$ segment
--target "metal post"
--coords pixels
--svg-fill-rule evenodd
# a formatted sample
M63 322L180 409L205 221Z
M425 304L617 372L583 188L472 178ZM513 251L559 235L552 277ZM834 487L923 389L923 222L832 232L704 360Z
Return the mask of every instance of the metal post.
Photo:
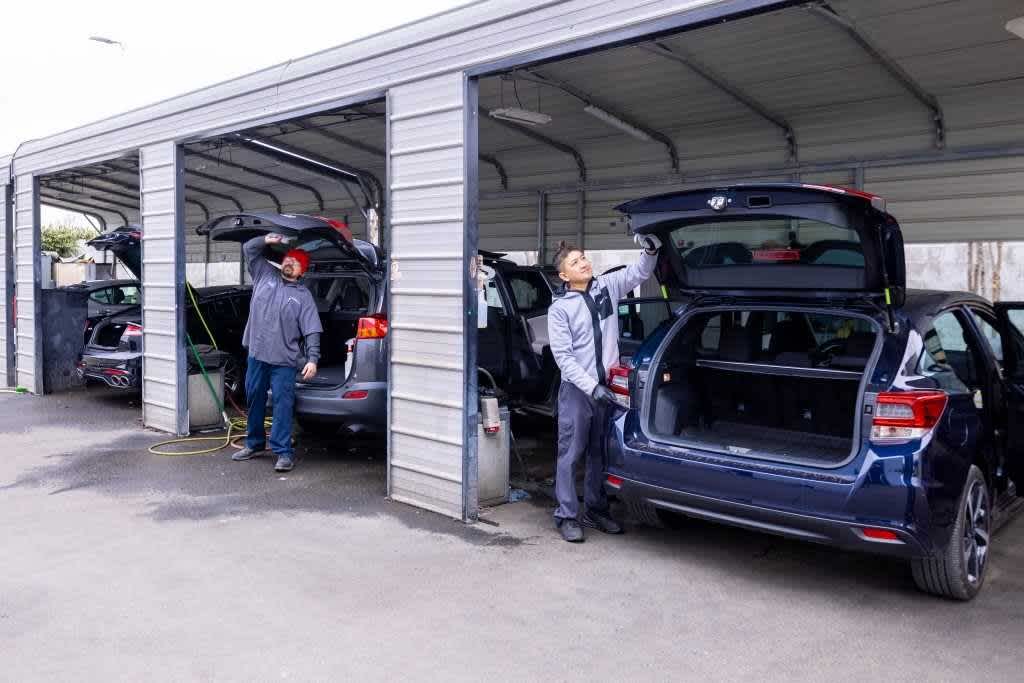
M3 277L0 287L3 299L0 303L2 333L0 337L1 351L4 359L3 368L4 385L13 387L16 383L15 367L14 310L12 306L15 291L14 246L13 185L3 183L0 187L0 200L3 204L2 209L3 229L0 233L0 257L2 261L0 271Z
M580 190L577 194L577 242L576 246L581 249L585 249L585 211L586 199L584 190Z
M547 220L547 195L543 192L537 192L537 260L538 264L543 264L546 262L547 230L546 224Z

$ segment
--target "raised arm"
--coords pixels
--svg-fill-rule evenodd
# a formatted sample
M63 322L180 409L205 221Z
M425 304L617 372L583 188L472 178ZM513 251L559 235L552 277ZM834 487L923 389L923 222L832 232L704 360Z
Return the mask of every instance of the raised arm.
M243 252L251 278L254 284L260 279L274 272L274 268L263 256L263 251L268 242L269 235L261 235L251 239L244 243Z

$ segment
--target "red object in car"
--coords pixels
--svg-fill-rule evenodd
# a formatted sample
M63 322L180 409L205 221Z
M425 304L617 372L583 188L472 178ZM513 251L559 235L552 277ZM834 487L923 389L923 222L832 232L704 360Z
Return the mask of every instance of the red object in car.
M609 485L616 488L620 488L623 482L623 478L613 475L608 475L606 480Z
M800 250L784 248L782 249L760 249L752 251L752 257L755 262L798 262L800 259Z
M371 316L360 318L358 322L356 335L358 339L379 339L387 336L389 325L387 315L380 313Z
M878 394L875 405L871 438L872 442L902 441L921 438L927 435L941 419L948 401L948 397L945 392L933 390L917 390L900 392L886 392Z
M368 390L353 390L345 393L342 397L344 399L358 400L368 398Z

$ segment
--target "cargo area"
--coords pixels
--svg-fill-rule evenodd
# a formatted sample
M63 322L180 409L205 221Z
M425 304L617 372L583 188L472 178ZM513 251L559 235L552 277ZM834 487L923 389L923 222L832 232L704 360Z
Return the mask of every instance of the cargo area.
M352 262L333 249L325 249L315 252L316 261L304 279L304 284L313 294L324 330L321 336L321 357L316 376L308 382L299 382L310 386L325 387L341 386L347 378L349 367L347 362L351 346L356 337L360 319L370 314L378 295L373 284L367 276L353 270Z
M676 331L660 360L650 371L647 428L654 439L740 456L835 467L851 456L859 411L861 380L869 364L879 333L876 324L865 318L799 311L753 310L698 313Z

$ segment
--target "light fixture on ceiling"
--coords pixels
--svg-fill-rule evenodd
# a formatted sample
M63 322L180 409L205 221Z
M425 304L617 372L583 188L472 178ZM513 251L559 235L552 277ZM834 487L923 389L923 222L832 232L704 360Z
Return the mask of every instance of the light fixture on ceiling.
M544 125L550 123L552 117L542 113L515 107L509 107L490 110L489 115L493 118L512 122L528 126Z
M652 141L651 136L637 127L594 105L590 104L583 108L585 112L609 125L618 129L639 140L648 142Z
M1024 16L1006 22L1005 27L1008 32L1012 33L1021 38L1024 38Z

